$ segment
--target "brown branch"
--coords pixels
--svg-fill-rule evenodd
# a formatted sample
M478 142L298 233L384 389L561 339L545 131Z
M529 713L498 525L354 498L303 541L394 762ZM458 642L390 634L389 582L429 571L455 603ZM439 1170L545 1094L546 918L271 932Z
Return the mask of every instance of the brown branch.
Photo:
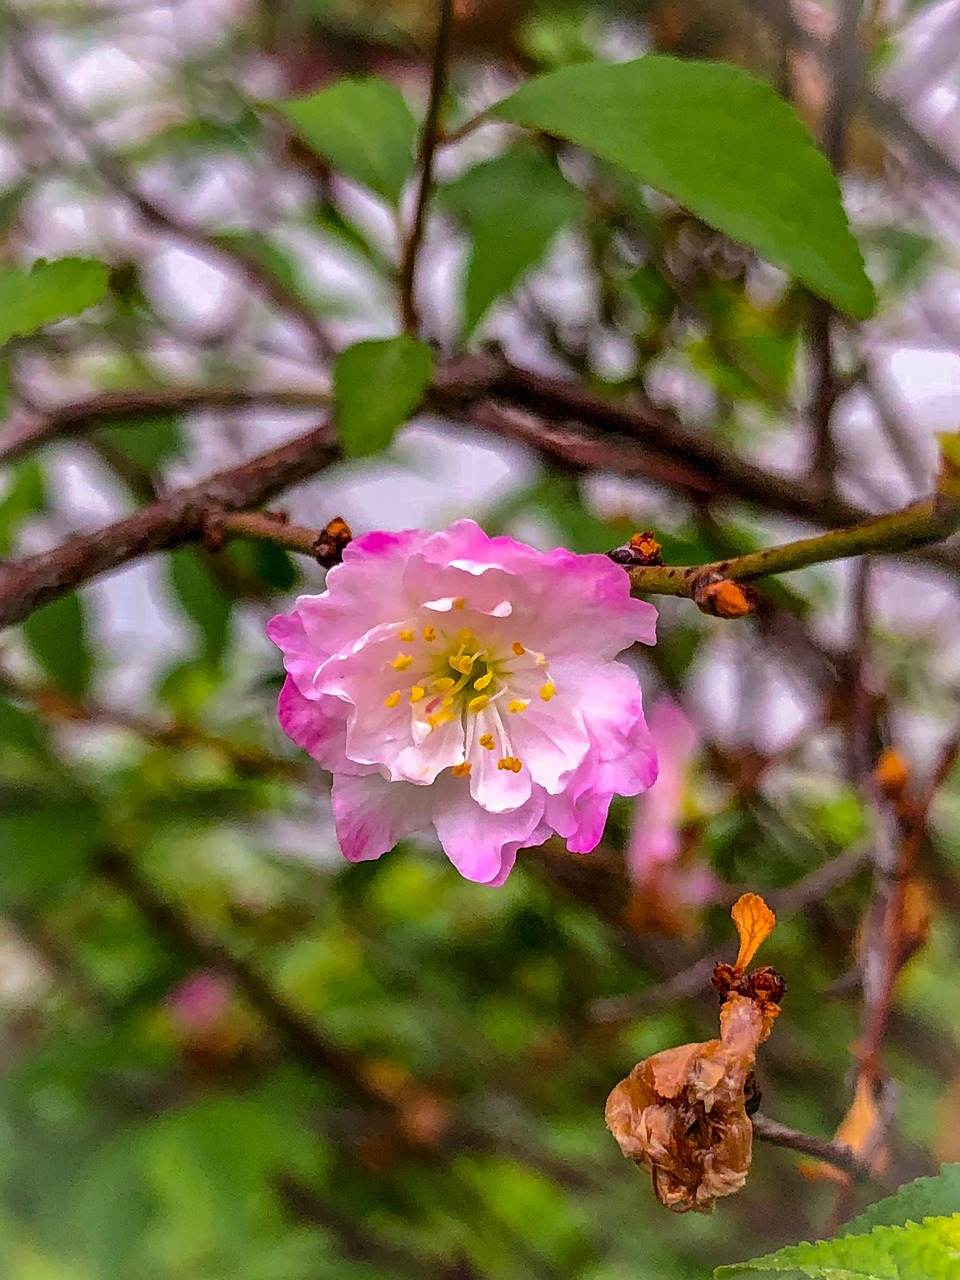
M416 334L419 326L415 294L417 267L425 230L427 211L432 192L434 159L441 137L441 117L453 23L454 0L439 0L439 15L433 58L428 106L421 135L419 155L419 179L413 223L404 250L400 271L400 295L401 321L407 333Z
M827 1163L848 1174L858 1181L867 1181L876 1177L866 1163L849 1147L844 1144L819 1138L788 1127L759 1113L752 1117L753 1132L756 1138L771 1145L789 1149Z
M552 451L577 468L610 467L624 474L643 475L700 501L712 495L743 501L818 524L858 525L712 565L632 570L634 590L698 598L700 587L712 575L744 582L823 561L875 551L902 551L942 539L956 527L957 505L933 497L887 516L873 517L838 497L825 498L808 485L773 476L685 427L671 414L641 399L625 407L552 377L473 357L444 366L423 405L521 439L522 415L506 414L490 399L492 392L550 420L581 422L610 437L599 441L532 422L522 427L522 437L533 447ZM326 424L256 458L172 494L129 517L90 534L76 536L49 551L0 565L0 627L14 624L51 599L111 569L157 551L199 539L214 514L252 509L337 461L341 454ZM66 421L92 425L98 398L91 405L72 407ZM940 548L924 553L927 559L956 572L957 558ZM309 529L288 533L290 549L305 551ZM148 404L166 403L162 393L157 401L139 400L138 412L149 412ZM629 436L645 447L631 446Z
M326 423L277 448L174 493L128 517L89 534L76 535L51 550L0 565L0 627L15 624L51 599L105 572L151 553L200 539L211 516L219 511L234 512L261 505L287 488L313 476L339 459L341 453Z
M901 944L907 887L915 868L931 807L937 795L946 782L960 754L960 733L958 729L945 744L922 794L907 816L902 830L891 814L885 824L887 846L884 856L877 858L876 896L867 920L862 951L861 971L864 996L863 1033L857 1052L861 1072L877 1083L882 1079L881 1052L893 1000L895 982L903 960Z
M919 129L906 118L896 103L880 95L861 79L855 91L855 104L877 128L900 144L929 176L945 182L954 187L960 187L960 168ZM830 48L804 27L796 18L789 0L752 0L751 7L756 10L766 24L793 45L810 53L824 66L828 66L831 54Z
M328 406L329 398L325 393L285 388L244 389L235 387L189 386L100 393L48 408L43 417L0 433L0 464L12 463L34 450L54 441L71 438L112 423L127 422L133 425L139 420L159 414L182 414L200 411L270 408L285 410L317 410Z

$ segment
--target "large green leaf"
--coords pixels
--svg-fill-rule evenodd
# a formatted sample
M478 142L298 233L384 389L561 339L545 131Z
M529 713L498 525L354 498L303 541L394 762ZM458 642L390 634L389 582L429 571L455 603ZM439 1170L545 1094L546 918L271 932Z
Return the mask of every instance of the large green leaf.
M472 240L465 291L465 327L469 334L479 324L492 302L510 291L542 258L559 231L576 215L582 201L579 194L540 150L528 145L519 145L491 161L476 166L442 189L441 200L469 228Z
M403 97L395 87L376 77L347 79L311 95L277 104L307 146L330 162L341 175L369 188L394 205L398 204L404 186L412 171L417 128L415 120Z
M80 598L75 591L61 596L30 615L23 624L22 630L28 645L54 685L73 697L82 697L88 688L93 668L93 657L87 641L84 611Z
M98 303L106 292L108 281L107 268L99 261L77 258L67 258L50 262L39 259L28 273L16 267L0 270L0 345L17 336L28 336L48 325L77 314Z
M862 1234L877 1226L902 1226L911 1221L918 1222L928 1217L945 1216L960 1213L960 1162L943 1166L938 1176L920 1178L900 1188L897 1193L876 1203L841 1228L841 1235Z
M876 300L844 213L836 178L792 108L763 81L734 66L652 55L617 65L598 63L571 66L530 81L491 111L494 117L563 137L628 170L633 176L673 197L712 226L749 245L842 310L858 318L870 315Z
M428 345L407 335L400 335L391 339L360 342L346 349L337 360L334 370L334 395L336 423L344 453L350 457L364 457L381 451L389 445L397 428L403 424L420 403L433 375L433 357Z
M960 1213L952 1216L928 1218L921 1224L911 1222L903 1226L880 1226L868 1234L841 1237L815 1243L802 1243L750 1261L716 1268L713 1275L719 1280L755 1273L801 1273L812 1280L954 1280L960 1272Z

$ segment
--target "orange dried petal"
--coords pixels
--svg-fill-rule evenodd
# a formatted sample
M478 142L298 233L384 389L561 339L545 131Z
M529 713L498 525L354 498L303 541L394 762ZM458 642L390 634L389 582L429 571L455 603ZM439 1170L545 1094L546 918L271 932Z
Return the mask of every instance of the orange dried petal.
M739 934L740 946L734 968L739 973L743 973L751 962L761 944L771 932L776 922L776 916L759 895L747 892L739 898L731 910L731 916Z

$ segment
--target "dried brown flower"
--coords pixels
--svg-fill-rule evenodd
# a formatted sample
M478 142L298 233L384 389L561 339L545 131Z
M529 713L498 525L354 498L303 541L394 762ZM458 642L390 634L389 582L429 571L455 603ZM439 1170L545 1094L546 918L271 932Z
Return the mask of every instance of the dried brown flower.
M748 975L744 971L775 922L774 915L758 895L748 894L739 899L731 912L740 937L740 950L735 965L718 965L713 979L724 1000L720 1014L720 1038L664 1050L641 1062L612 1091L606 1103L606 1122L625 1155L652 1173L654 1191L659 1201L676 1212L712 1212L716 1198L737 1192L745 1182L752 1156L752 1127L746 1107L756 1090L752 1070L758 1046L767 1038L779 1011L784 983L769 966Z

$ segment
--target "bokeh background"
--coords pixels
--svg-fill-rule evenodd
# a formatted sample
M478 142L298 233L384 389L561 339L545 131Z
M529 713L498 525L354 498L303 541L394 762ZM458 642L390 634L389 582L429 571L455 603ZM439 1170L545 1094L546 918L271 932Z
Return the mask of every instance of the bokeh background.
M502 890L466 884L429 842L410 843L375 863L346 867L334 843L325 777L282 738L273 715L281 668L263 625L300 590L322 590L322 570L262 544L180 549L93 581L0 637L0 1256L8 1280L495 1280L672 1280L827 1229L833 1219L945 1159L960 1159L960 864L958 780L944 768L904 901L902 964L885 1038L885 1078L845 1132L878 1176L851 1188L762 1143L747 1187L710 1216L670 1217L603 1128L604 1097L641 1056L716 1032L711 963L736 953L728 908L743 889L764 893L781 918L762 954L788 981L785 1011L758 1064L765 1114L813 1135L832 1136L854 1099L864 1015L859 971L887 813L873 770L889 747L914 804L958 729L957 568L903 559L810 569L765 587L756 617L728 623L664 599L659 647L635 656L663 762L662 781L639 803L616 803L601 849L580 860L551 845L525 854ZM0 253L6 266L77 253L110 263L110 297L85 315L0 353L0 554L38 552L306 429L328 404L331 352L396 331L397 229L386 207L307 150L269 103L361 73L396 84L422 114L437 7L426 0L25 0L0 8ZM960 4L875 0L860 7L857 41L842 38L851 7L772 0L644 0L616 3L458 0L450 119L463 122L529 74L593 56L620 61L648 50L732 61L772 80L825 145L838 83L851 80L845 139L832 154L882 305L860 330L830 318L832 342L785 277L666 201L572 152L517 163L508 130L489 125L440 152L440 189L421 261L423 326L444 356L463 350L466 272L489 304L468 345L620 398L639 394L772 475L881 511L931 489L939 432L960 426L960 307L957 200L960 189ZM436 527L465 514L541 545L605 552L639 529L655 529L668 563L696 563L809 531L777 506L703 488L639 444L515 412L482 422L422 415L378 458L332 466L277 504L311 528L341 514L354 529ZM517 232L517 201L527 210L520 267L505 279L494 252ZM122 390L132 405L101 423L96 406ZM74 405L88 408L77 436L62 428ZM47 427L44 446L26 450L23 437Z

